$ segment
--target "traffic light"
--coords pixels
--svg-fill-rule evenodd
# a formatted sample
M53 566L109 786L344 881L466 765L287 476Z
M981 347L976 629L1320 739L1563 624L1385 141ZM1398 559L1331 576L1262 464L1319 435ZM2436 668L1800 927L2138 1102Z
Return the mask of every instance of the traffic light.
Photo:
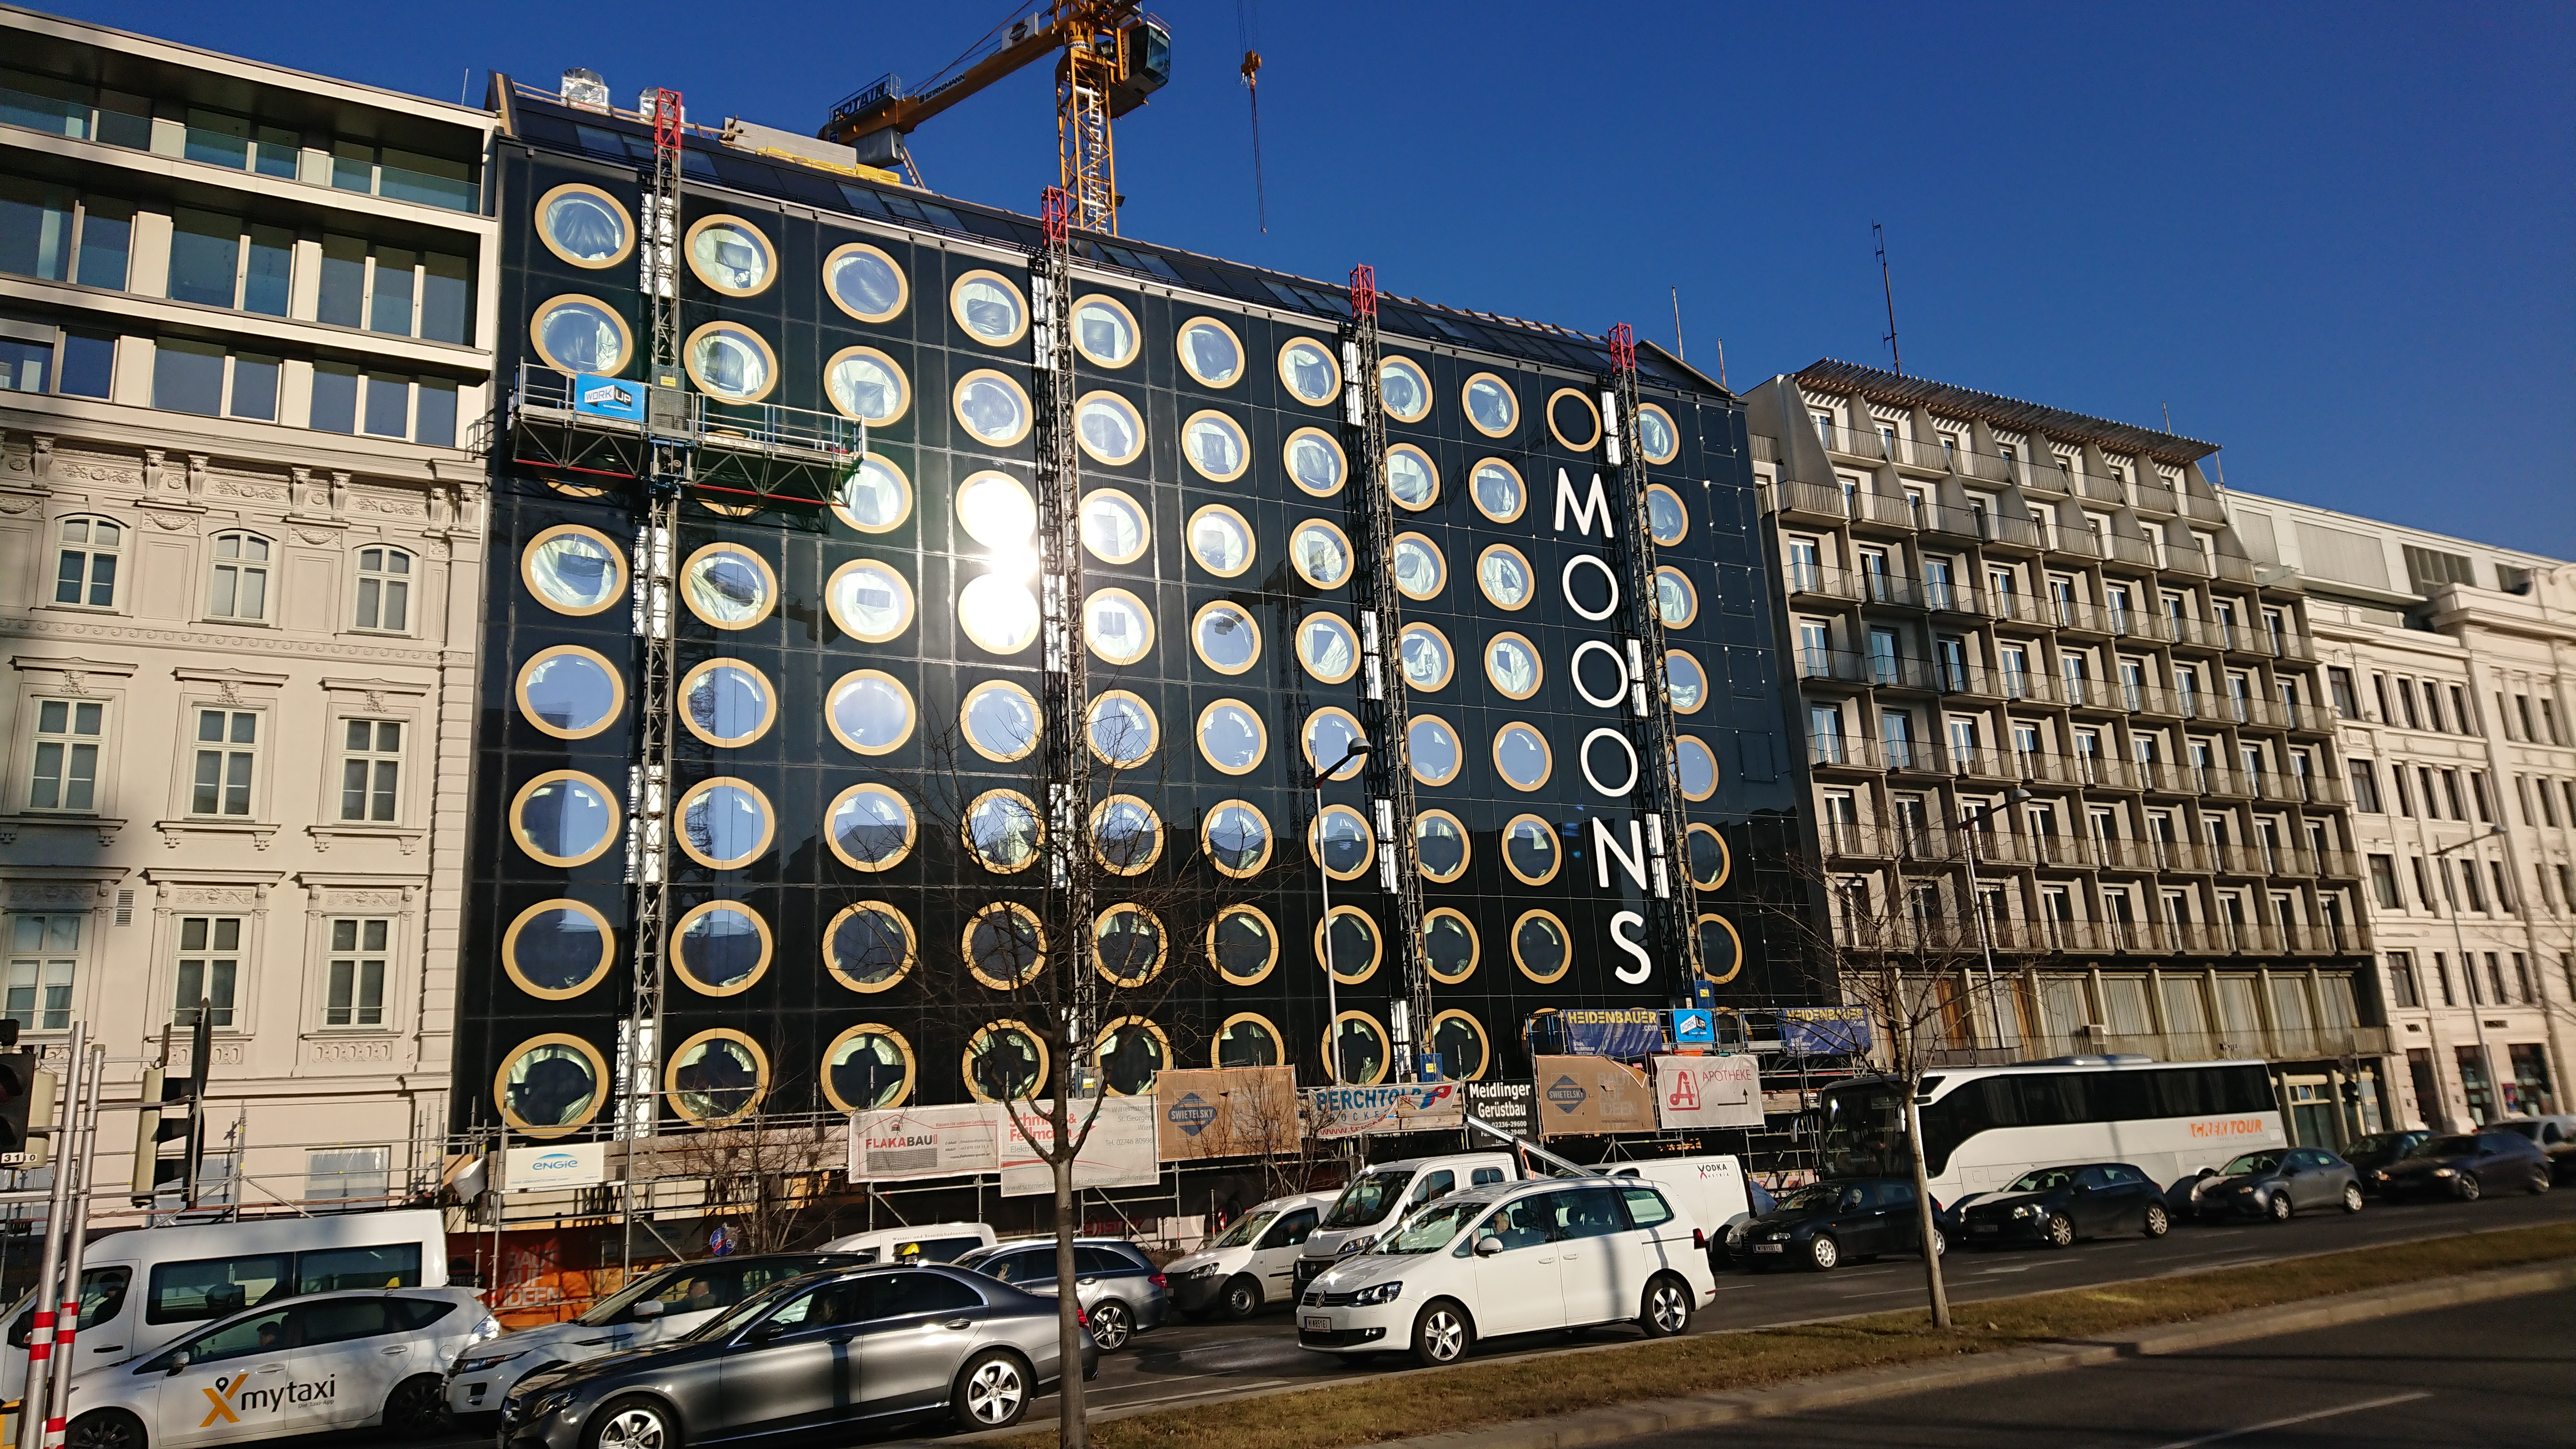
M171 1081L161 1064L147 1068L143 1077L129 1198L138 1207L149 1207L163 1187L177 1185L187 1206L193 1207L203 1149L204 1099L212 1046L210 1003L202 1001L196 1011L191 1043L191 1075ZM185 1152L166 1160L160 1156L160 1144L175 1140L185 1142ZM164 1107L173 1103L185 1103L186 1116L172 1120L164 1116Z
M0 1165L21 1166L28 1164L38 1077L38 1055L30 1050L0 1051Z

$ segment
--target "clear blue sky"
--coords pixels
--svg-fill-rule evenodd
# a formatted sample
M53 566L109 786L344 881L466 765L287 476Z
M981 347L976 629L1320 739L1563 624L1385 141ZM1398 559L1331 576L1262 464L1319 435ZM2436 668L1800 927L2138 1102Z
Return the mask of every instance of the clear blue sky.
M1364 259L1390 291L1601 331L1619 319L1667 340L1677 284L1688 356L1714 370L1719 337L1736 387L1825 356L1885 364L1884 314L1869 225L1886 223L1907 372L2143 424L2220 442L2231 485L2576 558L2576 8L2561 4L1667 6L1161 0L1174 34L1174 82L1118 130L1129 234L1335 280ZM811 129L836 98L887 71L926 78L1009 10L1008 3L585 6L460 0L385 9L296 1L57 3L49 7L218 49L435 97L482 96L484 67L545 84L573 63L600 70L624 104L650 83L683 89L694 115ZM934 189L1027 210L1054 173L1051 79L1037 67L929 123L914 148ZM1239 15L1250 13L1259 49L1270 232L1256 230Z

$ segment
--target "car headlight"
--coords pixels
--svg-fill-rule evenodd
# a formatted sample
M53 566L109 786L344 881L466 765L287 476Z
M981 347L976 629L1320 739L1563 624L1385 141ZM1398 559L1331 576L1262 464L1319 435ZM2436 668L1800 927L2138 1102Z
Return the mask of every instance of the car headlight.
M2253 1193L2256 1189L2252 1184L2243 1184L2236 1187L2234 1190L2238 1195L2245 1195Z
M453 1372L459 1374L479 1373L524 1356L526 1351L522 1350L508 1353L459 1358L455 1364Z
M560 1412L571 1404L575 1396L573 1390L563 1389L542 1394L528 1403L523 1411L523 1418L529 1420L542 1419Z
M2026 1219L2035 1215L2035 1209L2029 1205L2025 1204L2013 1207L2012 1216L2016 1219Z
M1336 1251L1337 1256L1344 1256L1361 1251L1373 1245L1375 1239L1374 1235L1359 1235L1345 1241Z
M1209 1277L1215 1274L1218 1270L1218 1266L1214 1262L1197 1266L1190 1270L1186 1276L1193 1279Z
M2433 1170L2431 1175L2437 1178L2449 1178L2455 1175L2454 1170L2448 1167L2440 1167Z
M488 1314L475 1326L467 1338L468 1346L486 1341L498 1336L502 1330L496 1318Z
M2386 1170L2375 1170L2372 1174L2374 1180L2385 1182L2389 1180L2391 1174Z
M1353 1306L1371 1306L1394 1302L1399 1298L1403 1284L1398 1280L1372 1285L1354 1292L1350 1300Z

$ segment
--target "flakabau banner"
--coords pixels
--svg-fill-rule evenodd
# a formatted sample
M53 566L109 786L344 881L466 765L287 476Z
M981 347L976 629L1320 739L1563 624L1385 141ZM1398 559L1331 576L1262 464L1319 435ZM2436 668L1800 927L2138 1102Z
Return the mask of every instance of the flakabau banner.
M1460 1083L1441 1082L1319 1088L1309 1094L1309 1119L1314 1137L1337 1139L1363 1135L1426 1130L1454 1130L1464 1126L1465 1106Z
M1291 1066L1166 1070L1156 1080L1159 1156L1163 1161L1296 1153L1303 1128L1301 1107Z
M998 1170L997 1116L991 1104L976 1103L947 1106L925 1106L851 1114L848 1174L852 1182L885 1182L986 1173Z
M1091 1099L1078 1099L1069 1104L1067 1130L1081 1140L1073 1165L1073 1184L1077 1189L1153 1185L1161 1178L1157 1155L1156 1096L1102 1098L1086 1137L1082 1127L1094 1104ZM1022 1101L1009 1104L1007 1118L1002 1118L1003 1106L990 1107L998 1122L1002 1196L1038 1195L1053 1192L1053 1169L1045 1157L1055 1141L1049 1101Z
M1593 1056L1543 1056L1533 1058L1542 1129L1547 1137L1657 1131L1655 1093L1642 1072L1621 1062Z
M1664 1128L1760 1127L1764 1120L1758 1063L1750 1054L1719 1056L1664 1056L1653 1058L1658 1122Z

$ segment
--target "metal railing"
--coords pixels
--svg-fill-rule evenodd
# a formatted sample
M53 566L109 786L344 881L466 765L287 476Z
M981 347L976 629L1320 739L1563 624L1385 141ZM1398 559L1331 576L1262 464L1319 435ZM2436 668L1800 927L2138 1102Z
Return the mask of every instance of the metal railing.
M2026 459L2015 462L2007 460L2009 470L2017 475L2015 480L2025 491L2060 497L2066 496L2071 490L2071 482L2067 474L2052 463L2038 463Z
M1989 543L1999 543L2030 549L2039 549L2042 545L2041 531L2037 522L2030 518L2005 515L1989 511L1982 515L1984 527L1983 538Z
M2176 494L2159 483L2152 484L2141 481L2133 487L2133 506L2142 511L2155 511L2169 514L2178 512Z
M2098 559L2102 556L2100 545L2090 528L2079 528L2052 522L2047 529L2044 545L2048 551L2081 558Z
M1847 516L1843 491L1836 487L1784 478L1775 484L1776 511L1787 514L1796 514L1840 520Z
M2098 536L2107 550L2106 557L2112 561L2149 569L2159 567L2158 552L2154 542L2143 536L2115 530L2106 530Z
M2071 474L2082 497L2093 501L2125 506L2128 500L2125 489L2118 480L2085 472Z
M1912 530L1919 527L1914 505L1909 497L1880 494L1864 487L1851 495L1858 509L1855 521L1888 527Z
M1828 450L1859 458L1876 461L1888 460L1880 434L1820 424L1818 428L1821 441Z

